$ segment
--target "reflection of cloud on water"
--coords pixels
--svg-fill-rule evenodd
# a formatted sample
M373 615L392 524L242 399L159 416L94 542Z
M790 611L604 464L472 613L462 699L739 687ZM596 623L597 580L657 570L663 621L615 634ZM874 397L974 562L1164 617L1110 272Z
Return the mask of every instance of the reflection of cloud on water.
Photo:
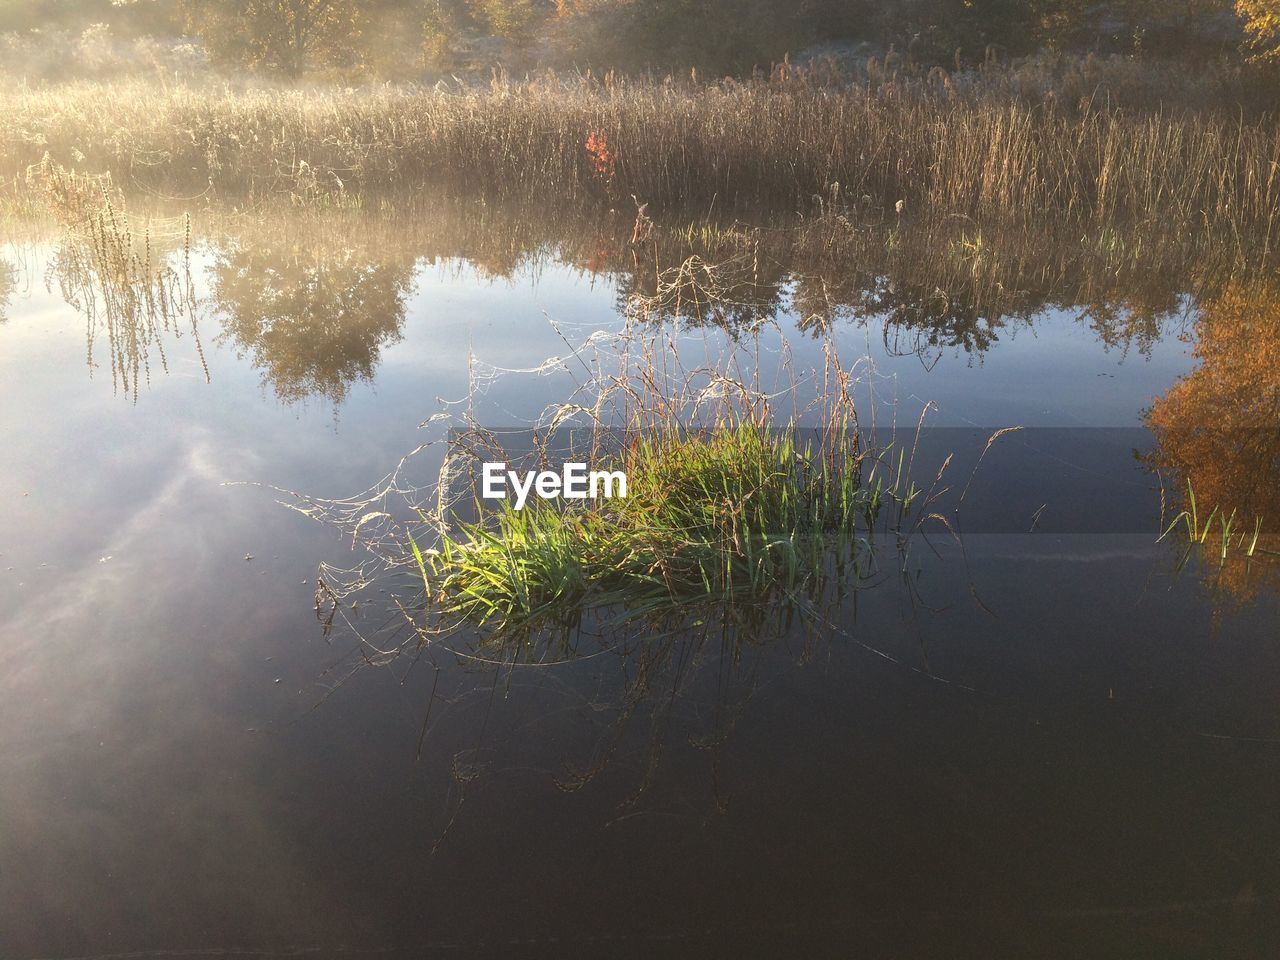
M231 511L230 495L217 486L232 470L251 475L254 457L229 457L210 429L188 426L184 444L139 447L128 465L99 464L99 475L110 483L149 485L150 477L165 478L141 498L122 500L107 493L55 518L64 527L93 520L96 549L61 565L48 591L29 592L6 625L5 653L13 662L0 678L0 703L41 702L50 687L71 683L80 693L61 702L74 704L82 718L69 722L64 712L57 725L88 730L102 721L95 713L115 688L133 680L139 666L168 641L133 625L165 616L174 595L190 593L221 561L221 550L209 536L179 537L173 535L182 516L208 505L211 496L229 501L209 508ZM5 744L22 728L29 728L34 742L43 728L34 715L10 715L0 731ZM98 636L99 644L62 649L65 636ZM99 556L112 555L111 563L98 563ZM184 624L170 624L171 629L182 633Z
M212 431L193 427L179 444L141 449L129 470L165 478L149 495L97 513L103 549L60 566L40 593L31 592L0 630L0 753L8 772L0 784L6 827L0 831L0 900L21 904L34 932L56 929L68 938L99 933L123 912L148 910L175 897L198 914L207 903L241 916L245 933L268 936L275 930L325 929L333 905L280 830L289 818L269 780L270 746L246 731L242 704L252 677L246 675L245 645L278 629L279 612L227 603L216 582L242 570L232 565L256 519L245 511L244 490L218 486L230 474L253 475L255 458L229 455ZM130 886L103 895L116 864L130 863ZM229 520L185 530L183 518L194 513ZM203 885L171 887L176 878L204 877ZM73 916L64 911L68 901L78 904Z

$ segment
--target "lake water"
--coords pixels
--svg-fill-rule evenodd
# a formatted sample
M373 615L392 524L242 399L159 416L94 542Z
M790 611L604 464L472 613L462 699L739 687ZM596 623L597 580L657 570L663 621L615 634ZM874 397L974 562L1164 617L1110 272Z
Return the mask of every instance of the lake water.
M943 531L912 547L906 576L893 564L820 632L749 638L732 654L696 638L513 670L446 655L367 666L360 636L395 643L397 578L375 579L325 632L315 602L318 566L350 567L367 558L342 531L286 508L274 488L339 499L370 489L431 431L418 425L481 379L475 414L489 426L524 426L573 388L572 366L521 374L596 332L621 330L620 300L653 271L612 247L598 264L548 243L424 245L305 239L284 229L272 240L230 232L196 246L191 267L200 313L141 345L66 300L53 236L0 248L9 268L0 344L0 952L11 958L264 955L737 956L1269 956L1280 942L1280 607L1270 570L1180 561L1180 546L1159 536L1159 476L1134 453L1153 450L1152 419L1207 360L1193 353L1206 311L1231 318L1229 291L1192 296L1192 277L1157 276L1158 307L1068 277L1019 299L1003 318L876 264L819 278L845 287L818 334L809 317L817 275L784 260L752 268L756 296L726 296L739 326L666 321L697 349L714 351L763 316L776 323L800 370L820 365L827 337L872 386L863 409L910 426L932 400L930 443L975 451L997 427L1023 426L991 447L974 478L960 546ZM136 392L112 376L112 361L146 370ZM1277 486L1251 466L1248 505Z

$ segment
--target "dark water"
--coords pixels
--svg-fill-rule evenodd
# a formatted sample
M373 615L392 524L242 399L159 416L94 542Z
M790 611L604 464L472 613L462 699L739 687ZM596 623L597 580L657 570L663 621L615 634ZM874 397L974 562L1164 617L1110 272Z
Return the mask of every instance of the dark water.
M86 366L86 318L62 298L46 245L9 247L12 278L0 336L0 956L15 957L291 955L698 956L1273 956L1280 943L1280 662L1276 593L1265 572L1176 567L1180 551L1158 535L1158 479L1133 453L1155 447L1144 416L1198 365L1191 352L1202 307L1173 290L1140 344L1051 297L977 345L943 315L906 350L893 310L834 320L829 331L846 359L873 358L876 409L913 425L925 401L937 403L934 440L978 449L994 427L1028 426L990 451L973 489L962 548L945 534L913 546L905 578L890 557L878 582L830 615L829 630L748 638L729 655L714 638L600 653L552 666L510 670L444 656L365 669L351 628L322 633L313 602L317 564L352 565L363 557L340 532L284 508L263 484L334 498L368 489L424 437L418 424L492 368L534 368L570 340L618 327L619 275L548 255L496 267L483 257L425 260L409 251L309 268L306 252L257 259L199 252L192 267L206 306L196 336L164 333L136 398L111 380L111 338L99 328ZM525 424L572 387L571 373L486 378L477 413L489 423ZM802 368L822 361L786 278L771 306ZM391 637L390 580L373 584L343 616L368 637ZM714 326L685 334L703 348L725 334Z

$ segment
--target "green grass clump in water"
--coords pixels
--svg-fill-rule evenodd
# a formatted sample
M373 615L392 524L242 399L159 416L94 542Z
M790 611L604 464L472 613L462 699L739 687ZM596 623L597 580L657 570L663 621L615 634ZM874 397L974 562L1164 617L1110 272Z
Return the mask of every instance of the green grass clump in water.
M832 568L840 575L859 549L858 525L869 531L879 506L880 491L863 485L856 438L850 433L799 445L795 430L774 431L752 421L695 431L667 430L634 439L603 469L626 471L629 489L626 499L573 501L531 499L519 512L507 500L442 538L438 552L414 555L439 613L499 630L546 626L573 627L588 609L617 607L626 619L669 613L701 602L749 603L816 595Z
M1277 556L1276 552L1260 546L1263 523L1262 516L1255 517L1252 527L1238 525L1238 511L1234 509L1228 514L1216 504L1202 522L1195 492L1189 479L1187 480L1187 507L1174 517L1157 540L1162 541L1178 528L1184 533L1187 549L1179 563L1179 568L1185 565L1193 547L1211 548L1222 566L1234 550L1247 558L1252 558L1256 555Z

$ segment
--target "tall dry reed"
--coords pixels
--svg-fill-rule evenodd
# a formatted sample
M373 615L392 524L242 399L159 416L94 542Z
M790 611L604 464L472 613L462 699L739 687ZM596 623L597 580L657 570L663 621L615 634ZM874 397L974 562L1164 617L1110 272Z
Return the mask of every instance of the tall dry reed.
M283 193L302 201L429 186L507 196L533 195L629 204L631 195L659 206L797 209L838 184L845 198L866 198L907 218L921 213L1026 219L1054 217L1095 224L1137 219L1162 222L1172 229L1250 232L1270 244L1280 199L1280 125L1266 115L1249 120L1211 109L1126 109L1105 98L1070 102L1051 87L1032 98L1003 84L885 75L859 82L836 82L782 72L766 79L709 83L546 76L520 81L499 77L485 87L334 89L209 89L83 84L38 90L15 88L0 95L0 170L13 177L45 155L82 172L111 173L120 184L171 195L235 198Z

